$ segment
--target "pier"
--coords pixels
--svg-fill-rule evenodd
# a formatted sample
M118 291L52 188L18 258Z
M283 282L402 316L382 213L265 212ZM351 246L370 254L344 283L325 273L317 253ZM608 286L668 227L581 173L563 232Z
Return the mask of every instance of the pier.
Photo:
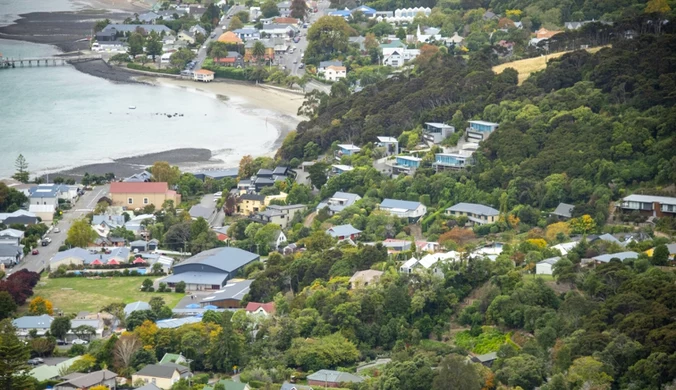
M0 56L0 68L8 69L20 67L41 67L60 66L73 63L84 62L101 59L101 55L82 55L80 56L45 57L27 58L19 58L15 59L11 58L4 58Z

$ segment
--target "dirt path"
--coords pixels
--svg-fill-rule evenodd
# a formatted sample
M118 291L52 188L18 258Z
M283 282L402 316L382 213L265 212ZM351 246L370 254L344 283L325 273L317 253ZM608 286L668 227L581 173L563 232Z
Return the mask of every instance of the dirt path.
M422 234L422 230L420 225L418 224L413 224L409 225L411 235L413 236L416 241L421 241L425 240L424 236Z
M307 216L304 222L304 226L309 228L312 227L313 222L317 214L315 211Z

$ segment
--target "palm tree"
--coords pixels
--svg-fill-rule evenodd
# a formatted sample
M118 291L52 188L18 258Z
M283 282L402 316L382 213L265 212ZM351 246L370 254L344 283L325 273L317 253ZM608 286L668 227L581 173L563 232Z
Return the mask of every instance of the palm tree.
M228 51L226 45L219 42L214 44L211 51L211 55L216 63L217 64L220 58L222 58L227 57L228 53Z
M264 44L260 41L256 41L253 46L252 51L252 55L255 60L255 61L259 61L263 58L265 57L266 49Z

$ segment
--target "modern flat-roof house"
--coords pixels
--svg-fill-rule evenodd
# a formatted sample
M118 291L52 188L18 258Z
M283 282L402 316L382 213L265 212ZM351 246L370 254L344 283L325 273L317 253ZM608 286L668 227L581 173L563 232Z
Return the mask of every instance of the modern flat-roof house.
M389 155L395 155L399 153L399 144L397 139L393 137L385 136L378 136L377 139L378 139L377 146L386 148L386 153L389 157Z
M440 143L451 134L455 132L454 126L448 125L444 123L432 122L426 122L424 125L423 138L427 141L436 144Z
M166 200L172 200L175 206L180 203L181 197L176 191L170 190L167 182L114 182L110 184L110 194L113 205L125 207L129 209L142 208L151 204L160 209Z
M300 213L301 214L306 210L307 206L302 204L297 204L293 205L269 205L265 210L254 215L252 218L255 222L264 223L262 224L273 223L278 224L283 229L288 228L295 215Z
M60 186L56 185L44 186L41 185L31 188L29 199L29 207L28 211L35 214L36 216L41 218L43 222L49 222L53 220L53 216L58 206L58 200L60 197Z
M497 123L490 122L478 120L468 120L469 126L467 129L467 137L480 141L486 139L494 131L498 128L499 124Z
M333 215L340 212L347 207L352 205L361 199L359 195L350 193L342 192L336 192L333 196L319 203L316 209L317 212L324 208L328 208L329 215Z
M111 390L116 390L116 379L118 375L111 371L105 369L103 370L97 371L85 374L83 373L76 373L70 374L62 378L69 378L63 382L56 384L53 389L56 390L75 390L88 389L97 386L105 386Z
M352 289L356 289L366 287L373 284L377 282L383 274L383 271L371 270L365 270L356 272L349 280Z
M146 365L139 371L132 375L132 382L142 381L146 384L151 383L164 390L169 390L178 381L183 378L188 378L192 376L192 374L189 367L180 364L172 363L164 363L162 364L150 364Z
M561 258L560 256L552 257L552 258L545 259L537 263L536 264L536 274L543 275L553 275L553 267Z
M384 199L379 206L380 210L385 211L395 216L402 218L406 218L411 222L416 221L426 214L427 210L426 206L419 202L398 200L394 199Z
M623 198L621 203L619 206L623 211L628 212L637 211L644 215L657 217L668 216L676 216L676 198L670 197L647 195L642 195L634 194Z
M264 209L265 205L265 196L261 195L246 193L248 194L243 194L239 197L237 205L237 212L247 215L251 215L255 213Z
M245 295L249 292L251 284L254 280L247 280L233 281L231 280L224 286L210 295L202 299L200 303L203 305L211 305L225 309L241 308L241 302Z
M340 174L354 170L354 167L353 167L349 165L335 164L331 166L331 175L340 175Z
M488 224L497 222L499 215L499 211L491 207L479 204L469 203L459 203L446 209L445 214L457 217L460 216L466 216L472 222L478 224Z
M339 144L338 147L339 149L336 154L336 157L339 161L341 156L351 156L360 152L361 150L362 149L357 146L352 144Z
M394 163L389 166L392 166L393 174L410 174L414 173L417 168L419 168L423 158L419 158L414 156L399 155L401 156L396 156Z
M598 263L608 263L611 259L616 258L622 261L628 259L634 259L638 258L638 253L631 251L627 251L623 252L619 252L619 253L599 255L592 258L592 260Z
M572 213L575 206L573 205L568 204L564 203L560 203L554 211L550 213L550 217L551 216L555 217L561 220L569 219L572 218Z
M435 162L432 164L436 171L447 170L455 170L462 169L471 164L472 159L471 155L467 155L458 153L435 153Z
M192 175L201 180L204 181L208 179L216 180L220 180L226 178L238 178L238 168L232 168L230 169L223 169L205 170L192 173Z
M50 326L54 318L46 314L38 316L24 316L13 320L12 323L16 329L18 337L27 337L31 330L35 330L39 336L44 336L46 332L50 330Z
M197 290L217 290L224 286L227 281L235 277L237 273L247 265L260 259L259 255L234 247L223 247L212 249L202 252L183 261L173 266L173 274L163 279L170 287L174 287L180 281L186 282L186 290L192 291Z
M344 372L331 370L322 369L312 374L307 376L307 381L309 386L340 388L342 383L360 383L364 381L362 377L352 374Z
M354 240L358 238L362 231L355 228L349 224L344 225L334 226L330 228L325 231L334 238L338 239L340 241L348 239Z

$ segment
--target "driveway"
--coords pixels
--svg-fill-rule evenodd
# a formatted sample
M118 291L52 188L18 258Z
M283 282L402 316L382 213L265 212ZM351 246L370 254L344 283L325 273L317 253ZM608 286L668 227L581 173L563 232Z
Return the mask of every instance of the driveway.
M211 227L221 227L224 221L225 215L222 209L211 214L207 221ZM200 201L200 205L208 209L213 210L216 208L216 202L214 198L213 194L205 194Z
M92 191L86 191L85 194L78 199L71 210L64 212L62 219L56 226L60 231L56 234L53 229L44 236L52 238L52 242L46 246L40 246L38 249L40 253L36 255L27 254L20 264L11 269L9 273L24 269L31 271L38 272L42 271L46 266L51 258L58 252L58 248L64 243L67 237L67 232L73 221L82 217L93 210L101 197L109 195L109 184L94 187Z

